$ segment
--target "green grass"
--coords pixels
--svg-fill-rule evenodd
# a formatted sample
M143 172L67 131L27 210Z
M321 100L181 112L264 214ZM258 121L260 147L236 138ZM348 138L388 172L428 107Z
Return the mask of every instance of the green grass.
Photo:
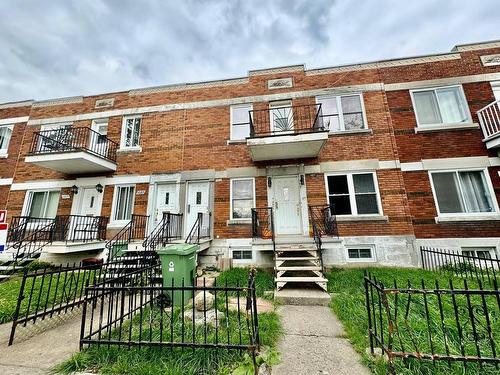
M329 280L328 287L330 292L335 293L331 303L331 307L343 324L350 340L357 351L362 354L365 362L375 374L386 374L387 364L380 358L375 360L364 351L369 347L367 317L363 281L363 269L333 269L327 276ZM388 302L393 315L396 299L399 298L398 323L393 344L394 350L401 350L403 345L406 350L413 350L416 343L422 352L431 352L427 334L428 330L424 312L425 307L422 295L413 295L411 300L408 320L404 322L404 310L408 301L408 294L397 296L388 295ZM445 339L451 353L460 354L460 348L454 312L450 295L442 296L441 301L443 307L444 323L447 334L443 334L442 324L439 309L438 297L429 295L427 299L435 352L445 354ZM441 288L448 288L450 274L439 274L419 269L387 268L367 269L387 287L392 286L395 279L398 287L405 287L409 279L413 287L420 288L422 278L427 288L434 288L436 278ZM452 362L450 368L445 361L425 361L409 360L405 362L396 358L395 363L397 374L496 374L500 372L489 365L481 369L477 365L469 363L466 371L460 362ZM464 332L466 354L476 355L475 343L472 339L472 331L466 308L467 302L464 296L456 296L456 301L459 306L459 320ZM480 321L476 322L481 339L479 343L483 356L492 354L484 325L484 318L481 314L483 305L480 297L472 296L471 302ZM493 337L497 348L500 348L500 312L496 300L487 296L486 303L489 308ZM456 278L452 281L456 289L463 286L463 281ZM473 282L469 282L470 287L478 286ZM384 327L388 325L384 320Z
M106 374L170 374L174 375L181 374L191 375L200 374L228 374L242 363L249 360L245 357L246 351L230 350L165 348L109 347L102 345L89 347L78 353L69 360L57 366L54 370L59 373L71 373L77 371L91 371ZM160 311L158 306L143 309L141 337L152 337L153 341L160 341L160 335L163 335L163 341L181 342L183 332L188 341L192 338L193 328L191 323L182 319L182 311L178 308ZM194 332L197 342L227 342L229 336L230 343L239 343L240 335L243 343L248 342L248 333L244 310L239 313L234 310L226 311L225 298L218 293L217 309L225 314L225 318L221 322L216 336L214 326L208 326L206 330L201 326L196 326ZM282 329L278 315L274 312L259 313L259 328L261 345L271 350L275 348ZM232 269L221 273L217 283L220 287L227 282L228 286L246 286L248 269ZM119 336L126 337L131 333L132 339L138 339L141 316L137 315L110 333L112 339ZM273 289L272 276L263 271L257 270L256 283L257 294L262 295L263 291ZM245 301L243 297L241 301L243 310Z

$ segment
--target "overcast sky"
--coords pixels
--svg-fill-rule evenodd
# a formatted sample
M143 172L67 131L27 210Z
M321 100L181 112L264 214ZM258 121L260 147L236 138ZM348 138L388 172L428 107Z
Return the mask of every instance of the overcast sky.
M345 0L274 1L264 0L189 1L145 0L0 0L0 102L30 99L40 100L65 96L86 95L157 85L246 76L248 70L303 63L309 68L449 51L455 44L500 39L500 5L498 0L421 0L417 1Z

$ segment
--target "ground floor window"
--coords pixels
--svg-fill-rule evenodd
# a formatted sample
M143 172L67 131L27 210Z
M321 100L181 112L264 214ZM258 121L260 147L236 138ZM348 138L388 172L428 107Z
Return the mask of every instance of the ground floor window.
M125 186L115 186L115 194L113 216L113 221L125 221L130 220L133 211L134 199L135 186L131 185Z
M368 173L359 173L326 175L327 192L329 204L334 205L335 215L350 215L373 214L379 214L381 213L379 196L375 173L372 172Z
M232 251L232 259L237 261L242 260L252 260L253 258L253 254L251 249L243 248L233 248Z
M373 261L375 260L374 253L374 247L372 246L349 246L347 249L347 253L348 261L356 262L357 261Z
M255 205L254 180L253 178L241 178L236 179L232 179L231 182L230 197L231 195L231 215L230 219L251 219L251 210Z
M495 258L497 257L495 255L496 251L495 247L463 247L462 250L462 254L469 257L475 257L483 259L488 259Z
M58 191L32 191L28 192L25 210L24 211L26 216L37 218L54 218L57 213L60 192Z

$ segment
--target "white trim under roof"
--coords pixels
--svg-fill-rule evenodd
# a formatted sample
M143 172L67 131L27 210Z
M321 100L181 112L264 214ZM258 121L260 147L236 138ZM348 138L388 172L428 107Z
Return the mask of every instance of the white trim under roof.
M495 73L490 73L471 75L450 77L446 78L427 80L415 81L403 82L399 83L385 84L384 87L385 91L394 91L414 89L419 89L432 88L442 86L457 85L467 83L485 82L490 81L500 80L500 71Z
M500 40L494 40L490 41L486 41L474 43L456 45L452 50L452 52L455 51L461 52L478 50L496 48L500 48Z
M0 178L0 186L11 185L13 181L13 178Z
M99 178L100 177L81 178L70 180L48 180L29 181L21 183L12 183L11 190L20 190L45 189L53 189L70 187L76 184L77 186L92 185L99 183L104 186L109 185L136 184L145 183L150 183L150 175L137 176L139 175L126 175L124 176L105 177Z
M20 107L31 106L33 102L33 100L25 100L27 101L14 102L0 103L0 109L15 108Z
M23 117L6 118L0 119L0 125L12 125L20 123L25 123L29 120L29 116L21 116Z
M452 169L482 168L493 167L500 166L500 158L496 157L480 156L474 157L441 158L435 159L422 159L421 161L401 163L401 169L403 172L433 170Z

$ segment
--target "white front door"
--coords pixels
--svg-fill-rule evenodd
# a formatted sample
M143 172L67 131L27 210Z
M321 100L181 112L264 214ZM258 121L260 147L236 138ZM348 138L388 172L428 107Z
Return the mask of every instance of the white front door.
M90 188L83 188L81 201L81 205L79 215L88 216L100 216L100 206L99 201L100 195L94 187Z
M80 188L79 194L81 194L80 202L78 210L75 214L79 216L72 216L69 221L67 230L68 232L68 239L75 240L87 240L94 237L98 229L98 219L92 216L100 216L102 194L98 193L94 187L89 187L87 188ZM82 216L88 216L86 217L80 217Z
M209 182L188 182L187 195L186 218L185 235L187 236L191 230L196 220L199 213L209 213Z
M162 220L164 212L178 213L179 209L178 203L177 188L177 184L161 184L157 186L156 204L155 219L157 223Z
M300 196L300 186L298 176L288 176L286 177L272 177L272 184L271 193L272 201L272 205L274 213L274 220L275 230L277 235L284 234L302 234L302 225L301 212L302 210Z

